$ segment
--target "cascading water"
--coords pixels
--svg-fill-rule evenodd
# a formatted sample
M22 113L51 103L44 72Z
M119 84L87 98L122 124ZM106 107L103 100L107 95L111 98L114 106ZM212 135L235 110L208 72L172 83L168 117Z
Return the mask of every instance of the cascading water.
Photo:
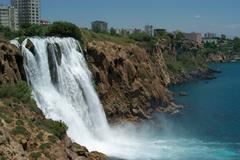
M123 127L115 127L114 129L108 125L104 111L99 99L94 89L91 78L91 74L88 68L81 50L79 43L75 40L71 38L52 38L30 38L25 40L22 45L22 51L25 60L24 65L27 76L28 82L32 87L33 91L33 95L39 107L44 113L47 118L64 121L69 128L67 132L73 141L85 146L91 151L96 150L104 153L109 156L127 159L136 159L140 160L157 159L168 159L173 160L186 159L213 159L212 153L218 149L210 147L215 144L206 144L193 139L188 140L174 139L170 140L148 137L142 135L150 132L145 128L143 134L137 133L133 126ZM34 51L25 47L30 40L34 46ZM222 147L218 150L222 152Z

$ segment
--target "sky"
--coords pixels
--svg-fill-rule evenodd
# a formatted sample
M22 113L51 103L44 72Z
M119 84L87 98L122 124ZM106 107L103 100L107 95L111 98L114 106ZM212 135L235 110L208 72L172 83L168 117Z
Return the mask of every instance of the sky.
M212 32L220 34L222 33L231 36L240 36L240 0L41 0L41 11L42 19L53 21L61 20L73 22L81 27L90 27L91 22L95 20L103 20L109 22L109 27L122 28L144 28L144 25L151 24L156 28L164 28L169 31L180 30L186 32L192 32L192 31L204 33L205 32ZM8 4L11 0L0 0L0 4Z

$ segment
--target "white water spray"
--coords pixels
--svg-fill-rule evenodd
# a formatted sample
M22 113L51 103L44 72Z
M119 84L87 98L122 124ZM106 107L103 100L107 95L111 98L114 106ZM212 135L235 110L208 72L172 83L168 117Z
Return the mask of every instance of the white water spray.
M124 127L118 127L114 129L110 128L107 122L106 117L99 99L94 89L91 78L91 74L88 68L81 50L79 43L75 40L71 38L32 38L28 39L34 44L34 51L30 51L26 46L29 40L25 40L22 45L22 50L25 60L24 65L28 81L32 87L34 97L39 107L43 112L47 118L64 121L69 128L67 132L73 141L85 146L91 151L96 150L104 153L110 156L126 159L148 160L149 159L169 159L173 160L182 159L196 159L196 155L203 159L204 155L209 158L211 158L210 154L213 150L199 142L195 140L152 140L145 138L140 134L135 131L134 127L122 128Z

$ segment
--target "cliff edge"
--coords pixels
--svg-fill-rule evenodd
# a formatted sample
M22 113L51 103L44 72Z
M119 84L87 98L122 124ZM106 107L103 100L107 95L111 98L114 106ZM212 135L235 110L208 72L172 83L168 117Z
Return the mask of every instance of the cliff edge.
M99 95L102 102L108 118L111 121L116 122L120 120L124 120L137 121L141 119L147 119L151 117L152 113L156 111L156 110L166 112L174 112L179 107L172 102L171 94L166 87L171 81L165 63L162 53L156 48L153 53L149 53L144 49L134 44L122 45L107 41L93 41L88 43L87 47L86 58L94 78L94 82Z

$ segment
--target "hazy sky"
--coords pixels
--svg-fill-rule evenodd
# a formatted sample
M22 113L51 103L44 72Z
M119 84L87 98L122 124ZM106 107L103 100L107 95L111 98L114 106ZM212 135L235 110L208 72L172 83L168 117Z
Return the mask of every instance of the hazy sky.
M110 26L121 28L143 28L145 24L153 24L154 27L165 28L171 31L178 29L185 31L209 32L224 33L228 35L235 35L240 36L240 0L41 0L42 4L42 18L52 21L61 20L71 21L82 27L89 27L92 20L103 20L108 22ZM0 0L0 3L7 3L11 0Z

